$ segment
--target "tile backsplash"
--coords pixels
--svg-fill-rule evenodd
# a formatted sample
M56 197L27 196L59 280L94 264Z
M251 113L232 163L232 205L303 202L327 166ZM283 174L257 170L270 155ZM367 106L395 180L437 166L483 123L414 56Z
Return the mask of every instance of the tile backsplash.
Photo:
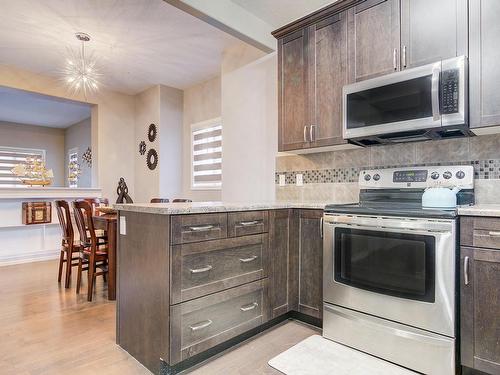
M500 203L500 134L467 138L430 141L364 148L300 155L281 155L276 158L276 172L275 179L277 200L320 201L330 201L334 203L344 203L357 201L359 192L357 186L359 170L373 168L387 168L417 166L444 165L473 165L475 174L476 202L481 203ZM303 175L303 186L295 186L296 176L299 173ZM285 175L285 186L279 186L279 175Z

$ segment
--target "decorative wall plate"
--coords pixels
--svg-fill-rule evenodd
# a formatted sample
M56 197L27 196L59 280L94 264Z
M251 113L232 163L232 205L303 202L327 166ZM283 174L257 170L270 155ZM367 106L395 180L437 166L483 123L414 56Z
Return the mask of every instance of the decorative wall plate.
M148 131L148 139L150 142L154 142L156 138L157 134L157 129L155 124L151 123L149 126Z
M88 167L91 167L92 163L92 152L90 147L89 146L82 156L82 160L86 163Z
M156 150L154 149L149 149L149 150L147 154L147 165L150 170L155 170L158 164L158 154Z
M146 152L146 145L145 141L141 141L139 144L139 151L140 155L144 155Z

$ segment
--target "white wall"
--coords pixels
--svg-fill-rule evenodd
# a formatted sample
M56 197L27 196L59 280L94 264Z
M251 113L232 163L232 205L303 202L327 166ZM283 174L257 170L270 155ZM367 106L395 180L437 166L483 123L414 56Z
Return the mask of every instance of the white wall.
M53 186L65 186L65 169L64 156L65 134L64 129L53 128L6 122L0 122L0 146L42 149L46 151L46 164L47 168L52 169L54 173Z
M133 96L123 94L102 89L99 93L86 99L81 96L74 96L55 78L38 74L10 66L0 65L0 85L24 90L93 104L91 120L92 132L92 147L93 159L97 161L92 171L92 183L94 187L102 187L103 195L113 201L117 199L116 187L120 177L124 177L127 182L131 196L134 197L134 149L134 100Z
M160 120L159 132L158 136L160 145L159 153L160 157L159 168L160 173L159 192L161 197L168 197L169 199L182 198L182 164L183 146L182 142L183 136L183 91L162 85L159 86L160 93Z
M152 144L148 139L148 129L150 124L154 123L158 129L160 121L160 93L159 86L153 86L135 96L135 146L132 153L135 155L134 174L136 192L133 198L135 202L148 202L151 198L159 196L159 184L160 178L159 167L152 171L147 166L146 162L147 152L150 148L155 148L158 152L159 136ZM140 155L139 150L139 144L142 140L146 143L146 155Z
M222 75L222 107L223 129L223 165L222 200L227 202L274 200L275 194L274 178L275 164L275 158L277 151L277 58L275 52L238 69L232 70Z
M184 114L183 123L183 146L182 167L183 171L182 182L182 186L183 196L194 201L221 201L221 190L191 190L191 125L197 123L221 117L221 78L219 76L187 89L184 92L184 97L183 110Z
M68 186L69 184L67 180L68 176L69 150L74 149L78 149L78 161L80 165L81 173L78 180L78 187L80 188L84 187L87 188L92 186L92 166L90 166L85 162L84 162L82 157L88 147L91 147L91 119L87 118L65 129L65 135L64 158L65 162L64 169L64 182L63 186Z

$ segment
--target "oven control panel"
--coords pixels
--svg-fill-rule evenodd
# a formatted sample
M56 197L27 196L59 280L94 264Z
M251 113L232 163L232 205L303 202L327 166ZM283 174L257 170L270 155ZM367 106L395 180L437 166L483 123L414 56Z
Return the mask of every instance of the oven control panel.
M472 165L459 165L455 166L443 166L413 167L369 170L361 170L359 177L359 187L362 189L375 189L382 188L386 189L397 188L416 188L439 187L460 187L463 189L473 189L474 185L474 171Z

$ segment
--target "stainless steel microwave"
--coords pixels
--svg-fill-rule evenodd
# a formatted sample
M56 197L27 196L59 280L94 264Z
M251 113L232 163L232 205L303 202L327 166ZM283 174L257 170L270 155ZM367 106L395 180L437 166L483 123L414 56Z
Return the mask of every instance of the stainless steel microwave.
M367 80L343 86L343 136L352 142L364 146L442 138L448 138L468 135L468 79L467 58L461 56Z

